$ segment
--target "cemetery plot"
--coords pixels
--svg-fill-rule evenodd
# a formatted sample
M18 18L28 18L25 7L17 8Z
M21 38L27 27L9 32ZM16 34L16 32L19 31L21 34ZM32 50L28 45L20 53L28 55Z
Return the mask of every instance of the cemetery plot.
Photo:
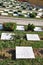
M39 41L40 39L38 35L39 34L26 34L27 40Z
M16 30L24 30L24 26L18 26L17 25Z
M16 59L30 59L28 58L34 59L35 58L32 47L28 47L18 46L16 48Z
M12 33L2 33L1 36L1 40L13 40L15 38L13 36L16 34Z
M34 31L43 31L43 29L40 27L36 27L35 26Z

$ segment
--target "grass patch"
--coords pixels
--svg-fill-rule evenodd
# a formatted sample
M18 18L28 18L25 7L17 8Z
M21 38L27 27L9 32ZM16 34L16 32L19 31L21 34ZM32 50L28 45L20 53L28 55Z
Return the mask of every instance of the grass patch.
M26 33L31 34L38 34L39 36L43 36L43 32L36 32L32 31L34 32L30 31L19 31L13 30L15 31L10 31L16 34L16 36L14 40L10 41L6 41L0 40L0 50L6 48L15 48L17 46L32 46L34 48L38 48L36 49L40 48L43 48L43 40L37 41L28 41L24 38L25 34L28 34ZM43 58L42 58L39 56L38 56L34 59L29 60L31 59L18 60L7 59L1 60L0 61L0 65L43 65ZM2 32L6 32L4 31L0 31L0 36ZM18 38L18 36L19 36L19 37ZM21 38L22 38L22 39L21 40Z

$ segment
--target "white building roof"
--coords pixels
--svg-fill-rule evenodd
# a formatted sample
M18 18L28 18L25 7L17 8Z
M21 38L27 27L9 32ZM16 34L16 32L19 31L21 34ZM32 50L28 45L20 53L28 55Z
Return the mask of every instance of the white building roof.
M13 12L17 12L16 8L14 11L13 9Z
M5 11L0 11L0 13L3 13Z
M35 11L37 9L35 8L31 10Z
M6 15L7 17L8 13L1 13L1 15Z
M43 31L41 27L36 27L35 26L34 31Z
M39 34L26 34L27 40L39 41L40 39L38 35Z
M9 9L4 9L4 11L9 11Z
M9 5L9 7L13 7L13 5Z
M16 8L20 8L22 6L16 6Z
M41 8L37 11L42 11L43 9Z
M16 30L24 30L24 26L18 26L17 25Z
M42 16L43 13L38 13L37 16Z
M13 16L17 16L19 15L14 13Z
M1 36L1 40L12 40L14 38L11 36L15 34L13 33L2 33Z
M27 11L23 10L22 9L22 13L27 13Z
M13 10L11 13L10 11L7 13L12 14L13 14Z
M26 14L24 14L24 17L30 17Z
M41 18L41 17L37 15L36 18Z
M16 48L16 59L29 59L32 58L30 59L35 58L32 47L28 47L18 46Z

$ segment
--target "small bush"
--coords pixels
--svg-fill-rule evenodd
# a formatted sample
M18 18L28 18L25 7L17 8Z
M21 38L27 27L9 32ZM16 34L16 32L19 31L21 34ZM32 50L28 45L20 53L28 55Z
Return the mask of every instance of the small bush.
M36 17L36 13L32 12L34 13L31 13L29 14L30 18L35 18Z
M5 31L14 31L15 27L16 29L16 25L17 24L13 23L7 22L9 23L3 23L3 27Z
M32 24L28 24L27 29L27 30L34 31L35 26Z

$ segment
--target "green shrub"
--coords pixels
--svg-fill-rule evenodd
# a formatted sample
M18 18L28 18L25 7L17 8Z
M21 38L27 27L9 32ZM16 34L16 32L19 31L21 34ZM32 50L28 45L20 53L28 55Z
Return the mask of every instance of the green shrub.
M14 31L16 27L16 24L14 23L9 22L7 23L3 23L3 27L5 31Z
M23 12L20 10L18 10L18 12Z
M36 17L36 13L32 12L34 13L31 13L29 14L30 18L35 18Z
M35 26L32 24L28 24L27 29L27 30L34 31Z
M3 6L3 3L1 1L0 6Z

